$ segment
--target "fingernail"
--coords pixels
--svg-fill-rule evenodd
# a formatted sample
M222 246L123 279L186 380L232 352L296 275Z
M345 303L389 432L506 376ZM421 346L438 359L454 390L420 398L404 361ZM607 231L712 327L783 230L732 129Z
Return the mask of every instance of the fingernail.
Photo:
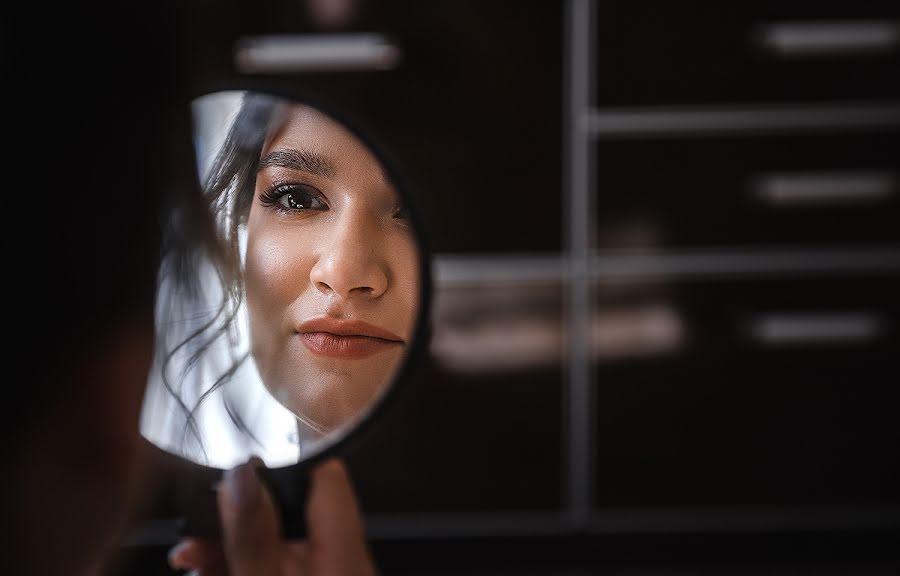
M170 550L168 554L168 562L170 567L174 569L187 569L192 567L185 563L185 550L191 546L190 542L180 542Z

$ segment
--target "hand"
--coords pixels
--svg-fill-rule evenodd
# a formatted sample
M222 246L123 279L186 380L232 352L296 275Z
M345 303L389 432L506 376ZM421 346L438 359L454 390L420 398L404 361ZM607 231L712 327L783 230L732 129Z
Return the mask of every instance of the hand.
M373 576L376 572L365 541L362 519L346 469L339 460L328 460L311 471L311 486L306 508L307 541L287 542L280 539L277 515L271 495L259 479L253 468L262 463L248 462L226 472L218 491L218 502L223 534L222 541L218 542L189 538L181 541L168 555L171 568L194 570L201 576L243 576L348 575Z

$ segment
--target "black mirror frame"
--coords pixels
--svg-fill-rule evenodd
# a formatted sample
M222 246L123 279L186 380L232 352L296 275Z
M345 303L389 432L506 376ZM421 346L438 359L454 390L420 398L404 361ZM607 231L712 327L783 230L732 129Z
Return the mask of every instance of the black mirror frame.
M431 309L433 288L431 254L421 212L402 175L383 145L366 131L364 123L344 109L338 109L291 82L253 78L242 78L209 86L192 94L186 105L190 106L197 99L218 93L246 91L313 107L330 116L363 142L382 165L405 203L418 241L420 298L412 344L390 385L352 427L308 457L292 465L262 470L260 474L274 494L282 522L282 535L288 539L305 537L303 521L306 495L308 489L307 472L315 464L333 456L358 439L402 387L408 386L418 364L426 354L431 334ZM219 538L220 532L214 487L224 473L222 469L194 463L174 455L159 455L162 460L169 460L165 467L175 471L176 508L181 515L176 530L178 537L187 535L211 538ZM196 183L200 181L195 157L192 161Z

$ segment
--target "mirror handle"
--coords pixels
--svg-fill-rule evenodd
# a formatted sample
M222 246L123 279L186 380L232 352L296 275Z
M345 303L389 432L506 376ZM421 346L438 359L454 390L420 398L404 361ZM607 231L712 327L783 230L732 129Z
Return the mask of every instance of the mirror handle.
M282 538L286 540L303 539L307 537L306 524L306 504L309 493L310 482L308 467L299 465L280 468L259 468L257 471L273 496L280 521Z
M180 537L195 537L216 540L221 539L221 527L217 501L216 487L222 476L222 470L207 468L193 470L188 479L184 478L179 484L182 515L177 524L177 530ZM307 467L298 465L272 469L262 467L255 469L272 495L280 521L282 537L286 540L302 539L306 537L306 524L305 520L306 502L309 491L309 475Z

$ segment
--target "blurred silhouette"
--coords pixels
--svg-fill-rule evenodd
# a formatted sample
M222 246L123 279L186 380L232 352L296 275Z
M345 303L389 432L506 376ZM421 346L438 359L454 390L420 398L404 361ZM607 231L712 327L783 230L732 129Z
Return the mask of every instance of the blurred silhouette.
M199 205L188 112L192 75L182 28L188 22L179 2L147 4L89 3L52 7L19 5L4 23L2 50L12 124L9 195L8 255L11 319L7 334L13 343L8 371L17 378L6 390L5 437L12 440L4 470L3 534L13 538L2 560L4 573L55 574L98 573L116 545L130 508L137 498L135 481L143 474L137 420L153 347L153 308L163 226L174 225L173 241L210 239L211 227ZM345 471L332 462L315 472L308 519L314 551L292 561L313 569L372 571L362 537L362 525ZM225 527L224 554L232 574L264 573L277 560L274 509L248 464L227 476L220 491Z

